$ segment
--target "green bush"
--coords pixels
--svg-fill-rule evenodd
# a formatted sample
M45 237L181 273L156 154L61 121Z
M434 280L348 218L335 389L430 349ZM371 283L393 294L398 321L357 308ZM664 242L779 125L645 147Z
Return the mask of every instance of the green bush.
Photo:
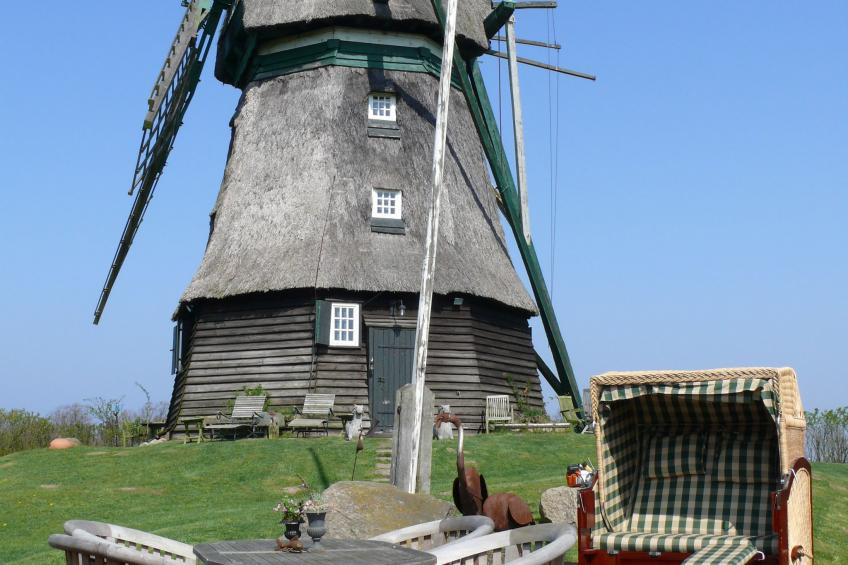
M23 410L7 410L0 409L0 456L19 451L46 447L51 440L52 428L50 421L34 413Z

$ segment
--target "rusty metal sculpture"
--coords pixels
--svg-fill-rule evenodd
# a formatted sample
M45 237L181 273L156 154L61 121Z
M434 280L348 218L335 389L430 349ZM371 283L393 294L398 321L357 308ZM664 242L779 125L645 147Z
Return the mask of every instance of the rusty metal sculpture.
M532 512L526 503L518 496L512 493L500 493L489 495L484 477L473 467L466 468L464 457L464 436L462 423L459 416L443 413L436 417L435 422L437 426L445 422L451 422L457 429L459 434L457 452L457 475L453 484L453 496L455 505L463 515L483 515L492 519L495 525L495 531L501 531L534 524Z

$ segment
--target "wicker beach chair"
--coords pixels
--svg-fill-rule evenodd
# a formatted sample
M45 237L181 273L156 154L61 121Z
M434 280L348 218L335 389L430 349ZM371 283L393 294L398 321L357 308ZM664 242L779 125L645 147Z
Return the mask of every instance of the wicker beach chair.
M687 372L609 373L592 378L591 385L598 463L595 485L581 490L578 523L580 563L594 565L667 563L738 565L757 562L784 565L807 565L813 563L811 480L810 463L803 457L806 422L793 369L745 368Z
M429 522L415 525L382 534L371 539L377 541L383 541L422 551L428 550L483 536L492 533L494 529L494 523L490 518L483 516L463 516Z
M562 565L567 551L576 543L577 535L575 527L569 524L539 524L516 529L508 530L458 542L427 551L436 556L438 565Z

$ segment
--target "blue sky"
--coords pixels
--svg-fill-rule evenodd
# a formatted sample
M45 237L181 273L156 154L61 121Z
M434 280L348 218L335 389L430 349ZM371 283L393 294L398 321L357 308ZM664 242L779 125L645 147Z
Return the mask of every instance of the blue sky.
M522 68L530 173L531 211L535 240L580 383L603 370L788 364L798 370L806 407L848 405L845 382L848 252L848 6L843 1L781 2L563 2L554 14L519 12L518 34L525 37L562 42L561 65L597 74L596 84ZM170 315L202 256L210 211L220 183L238 91L215 81L209 65L147 217L99 327L90 324L94 306L131 202L127 195L146 98L182 12L178 0L102 2L8 4L3 15L10 24L0 38L4 61L4 88L0 90L2 198L0 206L0 304L6 320L0 328L0 408L21 407L44 412L84 398L125 396L129 406L144 401L134 382L141 382L161 401L170 397ZM487 57L484 67L493 99L497 99L498 63ZM547 52L527 46L522 55L547 60ZM509 113L508 89L504 83L503 113ZM544 347L543 331L535 324L536 341Z

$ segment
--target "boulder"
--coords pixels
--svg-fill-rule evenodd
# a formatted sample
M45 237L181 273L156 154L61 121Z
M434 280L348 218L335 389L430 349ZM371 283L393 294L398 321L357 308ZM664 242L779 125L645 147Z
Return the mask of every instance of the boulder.
M81 442L75 438L56 438L50 442L49 447L51 449L68 449L80 446Z
M344 481L330 486L323 494L323 500L327 510L326 522L328 539L367 539L389 531L417 524L445 518L456 513L453 505L428 495L406 493L389 484L353 481Z
M579 507L579 494L577 489L572 488L565 486L561 486L548 489L542 493L539 509L543 521L547 521L558 523L576 524L577 520L577 511Z

